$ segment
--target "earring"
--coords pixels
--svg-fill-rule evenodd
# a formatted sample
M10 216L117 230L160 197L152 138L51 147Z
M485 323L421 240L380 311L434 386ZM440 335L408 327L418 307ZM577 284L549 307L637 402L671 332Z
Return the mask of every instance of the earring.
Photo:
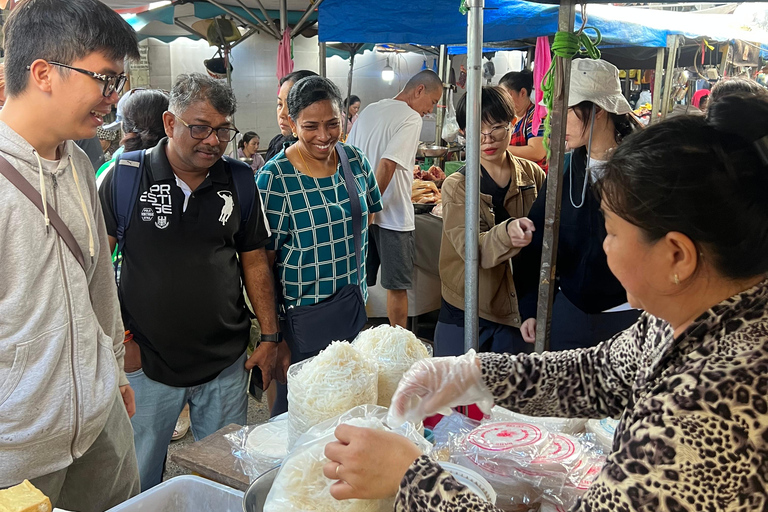
M678 274L675 274L674 277L674 281L675 285L680 285L680 282Z
M297 136L298 135L294 132L292 132L292 135L295 139Z

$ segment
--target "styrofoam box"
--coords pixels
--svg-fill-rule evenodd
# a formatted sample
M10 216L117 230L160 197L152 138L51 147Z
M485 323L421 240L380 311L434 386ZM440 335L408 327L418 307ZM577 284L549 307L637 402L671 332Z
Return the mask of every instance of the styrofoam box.
M109 510L108 512L207 512L211 511L222 512L241 512L244 493L234 489L197 476L184 475L170 479Z

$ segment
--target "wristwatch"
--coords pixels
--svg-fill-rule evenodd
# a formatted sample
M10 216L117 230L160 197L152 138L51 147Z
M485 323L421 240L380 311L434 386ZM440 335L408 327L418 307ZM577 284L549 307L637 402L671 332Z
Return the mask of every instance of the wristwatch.
M261 342L280 343L282 340L282 335L281 331L273 334L261 334Z

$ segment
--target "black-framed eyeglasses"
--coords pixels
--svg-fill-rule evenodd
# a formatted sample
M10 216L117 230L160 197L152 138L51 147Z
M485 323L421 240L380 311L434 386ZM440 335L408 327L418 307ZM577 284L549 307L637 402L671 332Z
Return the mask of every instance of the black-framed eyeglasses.
M229 142L233 140L239 132L236 128L216 128L206 125L191 125L185 122L182 118L175 114L173 114L175 118L179 120L182 124L190 130L190 136L194 139L203 140L207 139L215 130L217 139L221 142Z
M481 132L481 141L484 136L489 137L492 141L496 141L501 140L506 137L508 133L510 128L508 124L507 125L494 128L489 132Z
M94 72L60 63L51 61L47 63L75 71L91 77L104 83L104 87L102 93L104 97L109 97L114 92L120 93L125 85L127 78L124 73L117 75L108 75ZM31 69L28 65L26 69Z

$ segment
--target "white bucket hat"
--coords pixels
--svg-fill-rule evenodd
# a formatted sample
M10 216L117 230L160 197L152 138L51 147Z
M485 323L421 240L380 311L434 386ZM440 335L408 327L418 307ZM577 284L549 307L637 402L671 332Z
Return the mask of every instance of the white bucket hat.
M584 101L589 101L609 112L620 115L632 112L632 108L622 93L618 69L607 61L592 59L573 59L570 82L568 107L572 107Z

